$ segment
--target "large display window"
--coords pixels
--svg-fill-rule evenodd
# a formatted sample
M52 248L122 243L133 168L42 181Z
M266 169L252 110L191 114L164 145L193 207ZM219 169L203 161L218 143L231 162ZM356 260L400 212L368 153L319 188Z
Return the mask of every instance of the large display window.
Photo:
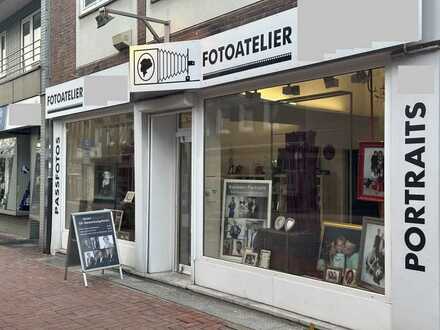
M379 68L297 83L292 83L205 100L205 146L204 255L210 257L291 274L382 293L385 289L384 186L384 70Z
M67 155L66 214L65 225L67 229L70 224L70 213L108 208L113 210L117 234L120 239L134 241L135 237L134 161L134 140L133 113L122 114L66 123Z

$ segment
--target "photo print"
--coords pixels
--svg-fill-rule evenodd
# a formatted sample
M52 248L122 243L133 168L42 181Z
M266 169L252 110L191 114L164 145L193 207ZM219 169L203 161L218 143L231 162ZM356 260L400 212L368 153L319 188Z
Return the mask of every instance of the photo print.
M361 233L362 227L357 225L345 224L339 223L325 222L323 225L323 230L320 250L317 268L318 271L323 271L328 267L344 270L346 268L353 269L357 269L359 264L359 256L361 237Z
M385 285L385 249L384 228L383 219L365 217L363 220L363 225L361 249L361 256L359 272L359 284L364 287L368 288L379 293L384 293Z
M361 142L359 149L358 174L358 192L357 197L359 200L372 201L383 201L384 197L384 144L380 142Z
M253 249L256 237L259 230L269 227L270 221L271 186L272 182L269 180L224 180L223 203L223 210L221 240L221 258L224 259L237 262L242 262L242 257L245 249Z
M107 235L103 236L99 236L98 239L99 243L99 247L100 249L104 249L113 248L114 247L114 243L113 236L111 235Z

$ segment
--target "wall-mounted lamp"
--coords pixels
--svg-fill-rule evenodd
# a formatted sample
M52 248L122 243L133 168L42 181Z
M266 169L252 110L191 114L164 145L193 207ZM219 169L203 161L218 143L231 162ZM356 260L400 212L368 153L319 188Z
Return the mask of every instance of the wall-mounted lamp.
M284 86L282 89L282 93L285 95L300 95L300 86L298 85L287 85L289 86Z

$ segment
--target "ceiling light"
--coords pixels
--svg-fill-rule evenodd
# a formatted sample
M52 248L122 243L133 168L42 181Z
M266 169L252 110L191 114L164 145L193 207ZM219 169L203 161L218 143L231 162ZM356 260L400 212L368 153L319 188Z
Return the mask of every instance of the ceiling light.
M285 95L300 95L300 86L298 85L289 85L282 88L282 93Z
M333 77L324 77L323 80L324 80L325 88L329 89L330 88L339 87L339 80L337 78Z

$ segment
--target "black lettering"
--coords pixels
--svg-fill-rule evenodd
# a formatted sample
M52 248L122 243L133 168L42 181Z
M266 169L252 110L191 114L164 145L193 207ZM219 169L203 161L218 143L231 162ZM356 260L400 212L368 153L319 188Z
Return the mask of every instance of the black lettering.
M244 51L242 42L241 41L237 44L237 48L235 56L236 58L240 56L244 56Z
M406 173L405 178L405 187L418 188L423 188L425 187L425 183L426 182L422 181L425 176L425 172L423 171L422 171L418 174L413 171L410 171Z
M405 160L410 163L416 166L423 168L425 168L425 164L422 159L422 156L425 151L425 147L423 146L406 154L405 156Z
M214 49L212 49L209 53L209 61L211 65L214 65L217 61L218 55L216 50Z
M258 53L260 51L259 46L259 36L256 36L252 38L253 40L252 46L253 45L252 49L253 53Z
M291 37L292 33L292 28L290 26L283 28L283 45L290 44L292 43Z
M425 196L422 194L410 194L410 190L406 189L405 190L405 203L407 206L410 202L411 201L423 201L425 200Z
M265 37L264 34L261 34L260 37L260 50L263 51L267 50L268 48L264 41L265 41Z
M280 29L278 29L274 31L274 47L278 47L281 46L281 38L282 38L281 34L282 30Z
M424 124L418 125L412 125L411 126L410 121L406 121L405 124L405 134L406 136L410 136L410 133L413 131L423 131L425 130L425 126Z
M421 137L417 138L406 138L405 140L405 144L423 144L425 143L425 139L424 137Z
M414 227L410 227L405 233L405 242L408 248L412 251L417 252L421 251L424 247L426 243L426 238L423 232L420 228ZM418 236L419 240L418 244L413 244L410 239L412 235L414 235Z
M425 207L423 207L418 210L417 210L413 207L407 207L405 211L405 222L407 223L420 224L425 224L425 219L421 217L424 215L425 211Z
M425 266L423 266L419 265L419 261L417 255L413 253L408 253L405 257L405 268L408 269L418 271L425 272Z
M231 44L229 44L226 48L225 53L226 59L229 60L233 59L235 51L234 46Z
M249 55L250 49L250 44L252 40L251 38L248 38L244 40L244 42L246 46L246 55Z
M411 119L416 117L420 109L420 115L418 115L422 118L424 118L426 114L426 108L424 104L420 102L419 102L415 104L412 110L411 110L409 105L406 105L405 109L405 113L408 118L412 118Z
M222 46L218 48L218 50L220 54L220 62L223 62L223 58L224 52L225 47L223 46Z

